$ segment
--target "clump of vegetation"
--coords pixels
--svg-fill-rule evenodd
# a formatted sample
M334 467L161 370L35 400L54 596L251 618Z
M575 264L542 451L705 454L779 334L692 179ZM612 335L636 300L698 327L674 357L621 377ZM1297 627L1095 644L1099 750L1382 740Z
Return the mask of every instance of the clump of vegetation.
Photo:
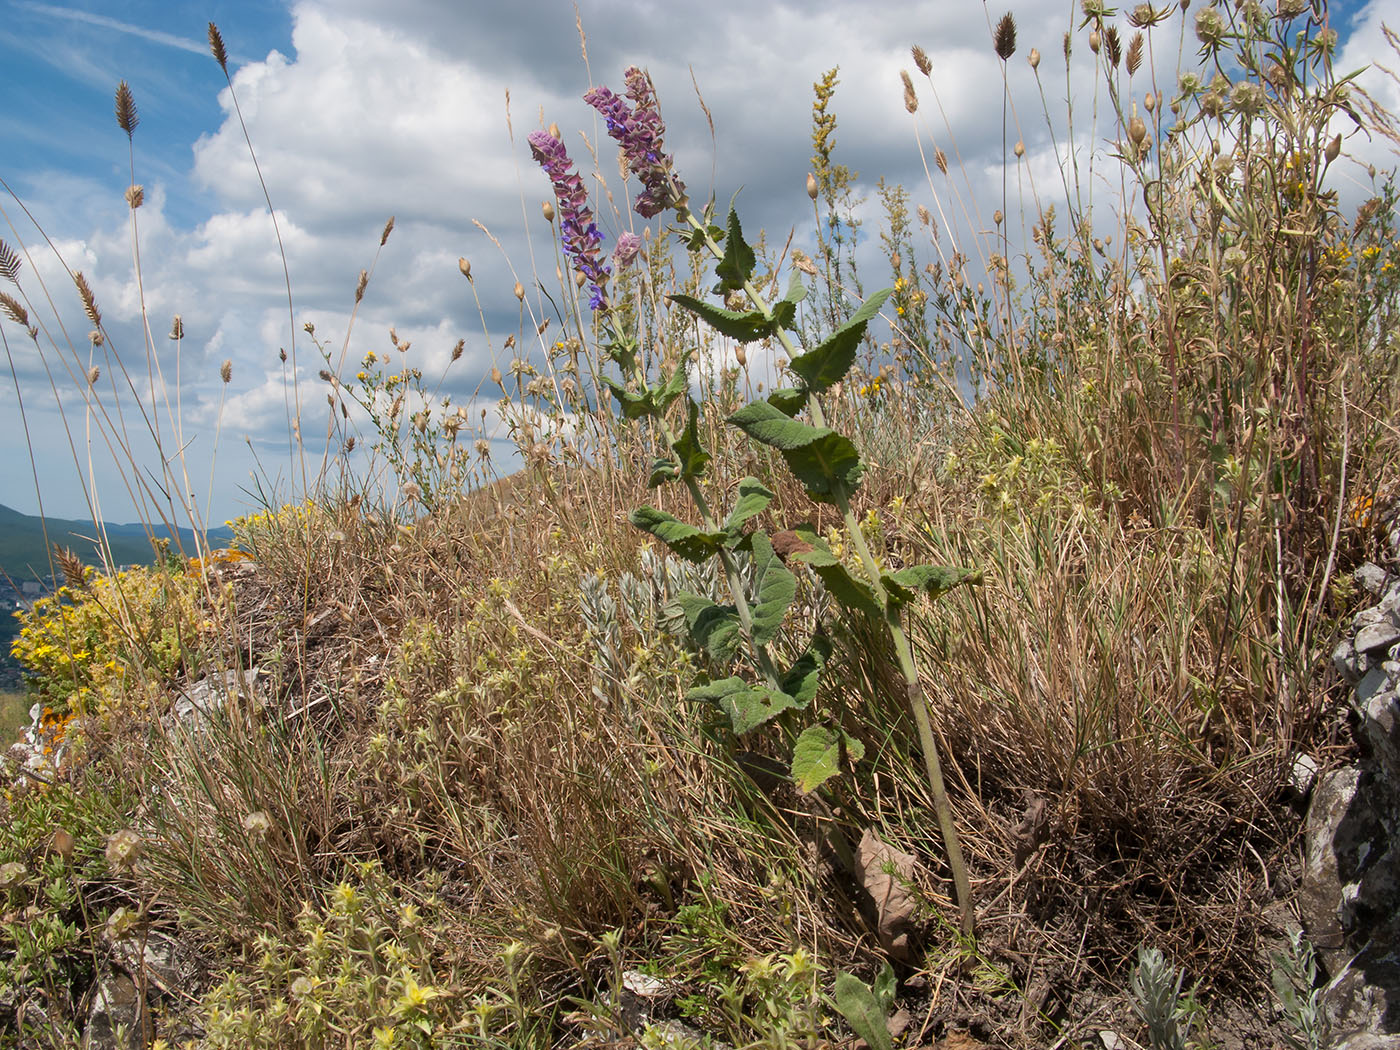
M1109 9L1092 3L1063 57L1092 64L1108 127L1051 123L1051 132L1110 145L1066 152L1059 186L1036 186L1023 144L1007 149L1000 198L981 200L920 116L941 86L917 45L902 99L931 158L929 187L879 185L881 276L856 252L860 182L834 155L838 73L815 84L811 229L779 250L694 194L664 149L659 95L643 70L627 70L624 93L589 91L637 193L608 252L592 196L554 128L530 133L560 278L511 289L522 318L491 378L524 469L498 478L486 435L424 375L405 341L361 354L313 328L329 405L325 462L293 502L237 520L232 548L126 575L85 575L31 612L16 648L66 745L64 759L11 795L0 850L0 958L13 993L0 1000L0 1038L72 1045L97 981L119 961L111 915L194 945L213 977L194 1000L164 1004L150 1034L189 1046L543 1046L574 1038L783 1047L857 1033L872 1046L921 1045L955 1030L1026 1046L1081 1038L1094 1000L1141 1043L1184 1047L1210 1035L1221 998L1261 1003L1250 1023L1300 1044L1318 1041L1317 967L1301 942L1271 961L1265 907L1289 866L1298 817L1280 792L1291 760L1329 739L1327 644L1355 598L1336 581L1377 546L1378 512L1394 492L1396 225L1391 177L1367 171L1367 199L1345 214L1332 171L1348 162L1339 114L1399 141L1388 118L1331 68L1337 37L1308 4ZM1169 73L1155 65L1163 34L1194 35L1200 51ZM1010 15L990 43L1000 64L1018 54ZM28 330L28 308L7 291L0 306ZM95 293L78 280L83 307L102 332ZM372 450L367 474L348 465L357 443ZM1272 978L1288 1030L1264 1006ZM117 114L130 135L136 112L128 91Z

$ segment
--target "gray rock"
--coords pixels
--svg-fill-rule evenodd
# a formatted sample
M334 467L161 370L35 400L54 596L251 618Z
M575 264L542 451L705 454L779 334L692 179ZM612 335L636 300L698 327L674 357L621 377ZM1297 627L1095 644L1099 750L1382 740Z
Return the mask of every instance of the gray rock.
M1290 768L1289 777L1289 786L1298 796L1305 798L1309 795L1316 781L1318 766L1316 761L1310 756L1306 754L1298 754L1294 758Z
M1357 1032L1346 1035L1337 1042L1331 1044L1330 1050L1400 1050L1400 1034L1385 1034L1370 1032Z
M1354 644L1356 650L1367 654L1386 652L1400 640L1400 628L1388 617L1362 627L1357 633Z
M1368 668L1369 662L1363 654L1359 654L1350 639L1344 639L1337 645L1332 654L1332 662L1338 673L1349 683L1354 684L1359 680Z
M1359 703L1360 731L1372 756L1393 784L1400 784L1400 696L1393 688L1373 693L1364 703Z
M1378 598L1385 592L1387 583L1392 579L1392 575L1378 565L1367 562L1353 572L1353 579L1356 584Z
M172 706L176 718L188 726L201 729L206 726L212 713L223 709L227 703L240 697L251 698L258 706L266 702L259 686L256 667L244 671L228 670L212 673L180 693Z
M123 974L107 974L97 982L82 1043L83 1050L142 1050L146 1044L143 1031L145 1010L136 986L130 977Z
M1381 666L1373 666L1365 674L1356 687L1356 704L1359 709L1364 709L1373 697L1382 692L1393 689L1395 684Z
M1369 799L1370 783L1358 768L1345 768L1324 774L1316 784L1306 820L1304 864L1299 894L1300 914L1309 938L1329 973L1338 973L1350 957L1347 936L1361 919L1388 914L1362 895L1362 878L1385 852L1386 832Z
M149 929L143 934L138 930L129 932L126 936L112 943L112 954L114 962L133 979L146 982L149 991L170 994L181 992L191 986L197 979L199 968L193 950L167 934Z
M1339 1037L1363 1033L1400 1035L1400 919L1394 918L1374 930L1369 942L1328 985L1324 992L1322 1005L1330 1030Z

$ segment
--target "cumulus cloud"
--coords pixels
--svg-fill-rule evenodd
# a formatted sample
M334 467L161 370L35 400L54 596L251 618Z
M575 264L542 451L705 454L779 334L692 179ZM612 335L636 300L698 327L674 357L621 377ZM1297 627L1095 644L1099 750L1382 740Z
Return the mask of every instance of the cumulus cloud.
M175 384L192 455L210 459L215 419L222 420L215 515L233 514L250 471L281 475L297 397L306 414L303 438L319 455L325 432L323 366L348 381L368 350L385 351L392 325L439 396L487 410L493 439L502 425L482 378L518 353L539 363L553 335L535 330L556 308L533 283L552 288L556 255L538 205L550 190L523 143L528 131L556 120L585 171L599 154L601 222L609 239L642 223L629 214L613 148L581 94L594 83L619 87L626 64L646 65L657 85L679 169L698 203L713 193L722 206L738 190L748 229L811 247L812 209L802 190L810 163L812 82L839 64L837 159L860 172L866 263L878 262L876 178L900 183L944 220L944 247L986 236L1001 200L1002 162L1015 141L1025 142L1025 159L1007 169L1009 216L1064 198L1063 165L1115 135L1082 38L1067 74L1062 48L1067 12L1063 0L1018 2L1019 50L1003 68L991 48L991 13L981 5L894 1L876 19L846 0L640 4L630 0L583 0L579 7L586 51L572 10L552 0L527 0L509 5L446 5L434 0L294 0L289 38L259 59L231 63L234 92L217 89L217 118L178 151L137 158L137 180L149 183L140 212L141 281L133 268L130 217L124 204L125 137L107 178L67 175L50 163L5 161L37 210L64 226L61 253L90 277L103 307L116 359L144 375L149 345L167 383ZM1358 12L1338 67L1394 60L1378 30L1382 21L1400 22L1400 0L1376 0ZM86 326L61 267L39 263L76 347L67 353L76 370L87 357ZM1176 32L1157 35L1132 97L1175 90ZM119 73L91 51L73 58L81 77L103 80ZM1388 105L1400 103L1395 81L1371 73L1362 82ZM16 362L25 391L48 382L33 355ZM920 111L905 112L899 72L914 72ZM909 47L924 46L933 65L928 82L915 73ZM935 146L962 162L947 179L931 163ZM194 35L183 28L157 44L176 54ZM182 316L186 336L178 344L166 338L174 314ZM16 460L21 438L12 424L0 435ZM239 53L240 25L221 26L232 51ZM1043 54L1038 79L1025 60L1032 46ZM1354 142L1357 156L1380 154L1383 144ZM143 31L129 20L108 28L127 37ZM362 269L373 273L358 305L354 294ZM457 270L458 256L473 260L472 283ZM230 359L234 379L225 389L217 372ZM1076 107L1073 132L1065 126L1066 98ZM390 214L396 227L382 248L379 239ZM517 279L528 289L524 304L511 294ZM466 341L460 360L448 360L458 339ZM259 173L277 213L275 231Z

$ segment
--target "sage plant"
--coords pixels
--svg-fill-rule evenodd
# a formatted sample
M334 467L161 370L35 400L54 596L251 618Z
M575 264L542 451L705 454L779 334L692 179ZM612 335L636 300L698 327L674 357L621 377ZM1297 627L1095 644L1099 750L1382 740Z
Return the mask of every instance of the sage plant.
M892 290L873 294L842 324L810 349L797 345L797 309L807 290L795 269L783 299L768 303L752 279L757 260L732 204L723 230L712 223L709 207L696 216L663 144L665 129L650 78L636 67L627 69L625 98L601 86L583 96L600 114L625 156L627 171L643 184L634 208L644 219L672 210L691 247L714 257L718 295L743 294L750 308L736 311L690 295L671 295L668 300L740 344L774 339L785 349L794 383L740 409L726 420L757 442L777 450L810 499L839 510L861 566L849 569L809 522L772 534L750 526L775 496L757 477L743 477L722 519L700 486L712 456L703 448L684 355L667 375L648 376L637 337L622 328L610 309L598 235L579 180L558 137L541 130L528 136L533 154L549 175L560 205L563 251L591 288L591 303L611 361L621 370L622 380L603 375L626 421L652 420L667 449L651 466L650 485L679 484L687 490L700 520L696 526L649 505L632 510L629 521L690 562L717 561L728 584L730 604L687 590L675 596L691 640L717 662L743 672L696 683L687 698L711 703L726 715L735 734L744 734L788 711L811 706L828 650L820 623L813 627L805 647L790 662L781 661L771 645L788 618L798 590L789 563L806 564L848 613L882 622L891 639L914 720L958 901L963 934L975 932L970 887L947 796L931 721L903 620L904 609L922 593L935 597L976 576L972 571L936 565L884 569L867 542L850 504L865 469L853 441L827 426L821 398L847 375L866 331ZM800 790L810 792L840 771L843 761L863 758L863 746L836 726L817 724L802 730L794 745L791 774ZM641 245L629 234L613 257L620 267L632 261ZM679 433L669 421L676 405L683 406ZM739 551L750 558L749 574L740 571Z

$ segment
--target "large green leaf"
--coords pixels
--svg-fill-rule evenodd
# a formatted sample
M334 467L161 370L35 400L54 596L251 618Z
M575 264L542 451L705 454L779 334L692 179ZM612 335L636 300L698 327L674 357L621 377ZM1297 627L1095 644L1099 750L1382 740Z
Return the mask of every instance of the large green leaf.
M777 330L777 321L758 310L740 311L728 310L688 295L677 294L668 297L671 301L698 316L719 332L742 343L752 342L771 336Z
M809 390L820 393L842 379L850 368L869 322L892 293L893 289L886 289L872 295L845 323L812 350L793 359L789 364L789 369L801 377Z
M806 392L794 387L787 387L771 391L766 401L785 415L792 417L806 405L808 396Z
M799 706L807 706L815 697L821 672L831 648L825 637L820 634L814 637L808 649L791 666L783 676L781 683L784 692L792 696Z
M752 641L757 646L767 645L775 637L796 594L796 579L775 553L768 537L760 530L752 534L752 548L757 599L752 608Z
M779 449L789 469L803 484L809 497L821 502L834 502L833 495L839 486L848 494L858 486L863 469L858 452L851 441L830 428L814 426L792 419L767 401L752 402L729 417L728 421L759 442Z
M788 559L809 564L822 580L831 594L846 608L874 617L881 615L881 607L868 581L851 574L809 523L805 523L792 530L793 540L785 547L789 550Z
M907 567L895 572L882 574L882 582L891 597L902 603L912 601L919 591L923 591L934 599L964 583L980 581L981 575L978 571L947 566L923 564Z
M732 199L727 220L727 239L724 256L715 268L724 290L741 290L751 276L756 263L756 258L752 249L744 239L740 221Z
M836 1007L851 1026L852 1030L873 1050L893 1050L893 1042L886 1024L886 1010L875 992L856 977L846 972L840 972L835 978L833 991Z
M629 390L625 384L608 376L601 377L619 403L625 419L634 420L647 416L660 416L687 389L688 383L684 358L683 358L663 384L647 387L640 391Z
M808 291L801 274L797 269L793 268L790 273L789 287L783 299L796 305L807 297Z
M765 511L775 494L754 477L744 477L738 484L738 496L723 525L724 532L729 536L728 545L732 545L743 538L742 527L748 520Z
M688 699L705 701L717 705L729 718L735 734L743 734L764 723L786 710L796 706L793 698L779 691L749 684L739 677L733 677L693 688L686 693Z
M682 611L692 639L718 660L725 661L731 659L742 640L741 625L737 610L734 605L719 605L709 599L689 591L681 591L673 599Z
M794 746L791 767L792 777L802 794L810 793L827 780L841 772L840 761L843 748L854 762L864 757L864 744L842 732L818 725L809 727L799 736Z
M643 506L631 512L628 519L634 526L658 538L674 552L680 556L694 562L702 562L717 553L725 536L723 532L707 532L690 525L664 512L649 506Z
M698 421L699 407L695 401L687 396L687 422L684 429L671 446L677 457L680 470L679 476L683 479L696 478L703 476L705 468L711 459L710 454L701 446L698 433Z

